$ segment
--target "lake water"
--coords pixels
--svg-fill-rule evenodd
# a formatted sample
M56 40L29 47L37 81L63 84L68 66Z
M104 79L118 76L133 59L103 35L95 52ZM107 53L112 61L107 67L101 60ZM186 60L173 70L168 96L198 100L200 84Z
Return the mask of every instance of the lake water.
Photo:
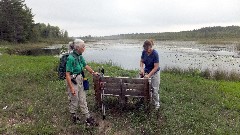
M183 69L196 68L202 70L209 69L213 71L216 70L232 71L240 73L240 52L236 48L236 44L214 45L197 44L196 42L192 41L155 41L154 49L158 50L160 61L160 66L162 70L166 67L178 67ZM107 41L101 41L89 43L86 44L86 50L83 55L85 59L89 62L91 61L96 62L103 63L110 62L116 65L120 66L125 69L139 69L139 63L141 55L142 49L142 45L144 41L138 40L111 40Z

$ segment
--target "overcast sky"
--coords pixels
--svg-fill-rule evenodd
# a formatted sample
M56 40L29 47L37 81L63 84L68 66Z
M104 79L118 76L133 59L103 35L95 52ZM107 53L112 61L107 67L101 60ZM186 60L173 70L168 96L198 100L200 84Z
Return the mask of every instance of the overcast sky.
M35 15L34 19L36 23L48 23L53 26L58 26L62 29L67 30L70 36L87 36L85 35L100 36L131 33L141 33L164 32L174 32L197 29L210 26L223 26L236 25L240 26L240 0L25 0L25 4L32 9L32 13Z

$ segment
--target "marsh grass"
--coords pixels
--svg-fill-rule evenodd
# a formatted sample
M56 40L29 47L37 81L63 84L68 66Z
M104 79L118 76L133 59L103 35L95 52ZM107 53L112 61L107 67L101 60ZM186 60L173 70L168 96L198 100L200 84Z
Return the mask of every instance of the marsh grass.
M235 71L231 71L229 72L221 70L219 70L211 71L210 69L206 69L202 71L201 71L198 69L194 69L190 68L188 69L184 69L172 67L171 68L169 67L165 67L162 72L170 73L175 74L184 74L197 77L203 77L207 79L218 80L235 81L240 81L240 74Z
M199 71L191 70L190 74L176 70L178 72L162 72L161 77L160 94L161 106L159 111L153 110L146 110L144 107L136 108L133 101L130 100L124 111L120 109L118 101L114 98L107 99L108 105L106 112L107 116L105 121L101 120L101 109L95 107L94 92L91 87L87 94L88 105L91 112L100 123L100 127L88 127L83 124L73 125L70 120L70 116L68 112L68 103L65 82L58 79L55 69L59 59L48 56L40 56L36 57L30 56L21 56L4 54L0 56L0 134L70 134L74 135L79 134L128 134L132 135L139 134L155 135L162 134L240 134L240 86L239 82L221 81L205 79L199 75ZM124 70L119 67L106 64L102 64L90 63L90 66L97 71L99 67L104 67L105 71L105 75L112 76L120 76L135 77L138 71L130 70ZM92 85L91 75L87 75Z

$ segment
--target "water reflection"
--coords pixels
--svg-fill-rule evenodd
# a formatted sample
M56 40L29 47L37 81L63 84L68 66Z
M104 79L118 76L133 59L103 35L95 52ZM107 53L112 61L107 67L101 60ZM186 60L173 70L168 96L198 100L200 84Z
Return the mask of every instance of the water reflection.
M198 44L192 41L187 41L182 42L182 41L177 42L167 41L156 41L154 47L159 53L160 61L160 65L162 69L166 67L178 67L183 69L194 68L203 70L207 68L211 70L220 70L240 72L240 59L239 53L236 48L236 45L232 44L226 45L206 45ZM125 69L139 69L139 63L142 50L142 45L143 41L137 40L114 40L110 41L101 41L87 44L87 49L84 56L87 61L100 62L105 63L110 61L116 65L123 67Z

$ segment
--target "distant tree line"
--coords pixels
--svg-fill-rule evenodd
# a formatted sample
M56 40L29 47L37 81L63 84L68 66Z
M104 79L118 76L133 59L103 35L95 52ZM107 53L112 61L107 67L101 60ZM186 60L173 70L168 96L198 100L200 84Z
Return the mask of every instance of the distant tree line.
M210 39L240 39L240 27L238 26L228 26L226 27L216 26L214 27L205 27L200 29L188 31L174 32L153 33L141 33L123 34L115 35L99 37L95 37L95 39L108 39L106 40L113 39L146 39L151 38L157 40L191 40Z
M47 40L60 39L58 40L68 39L68 32L60 29L58 26L51 26L50 24L38 23L34 23L33 17L34 17L30 8L27 7L24 0L0 0L0 41L4 41L20 43L29 42L37 42Z

